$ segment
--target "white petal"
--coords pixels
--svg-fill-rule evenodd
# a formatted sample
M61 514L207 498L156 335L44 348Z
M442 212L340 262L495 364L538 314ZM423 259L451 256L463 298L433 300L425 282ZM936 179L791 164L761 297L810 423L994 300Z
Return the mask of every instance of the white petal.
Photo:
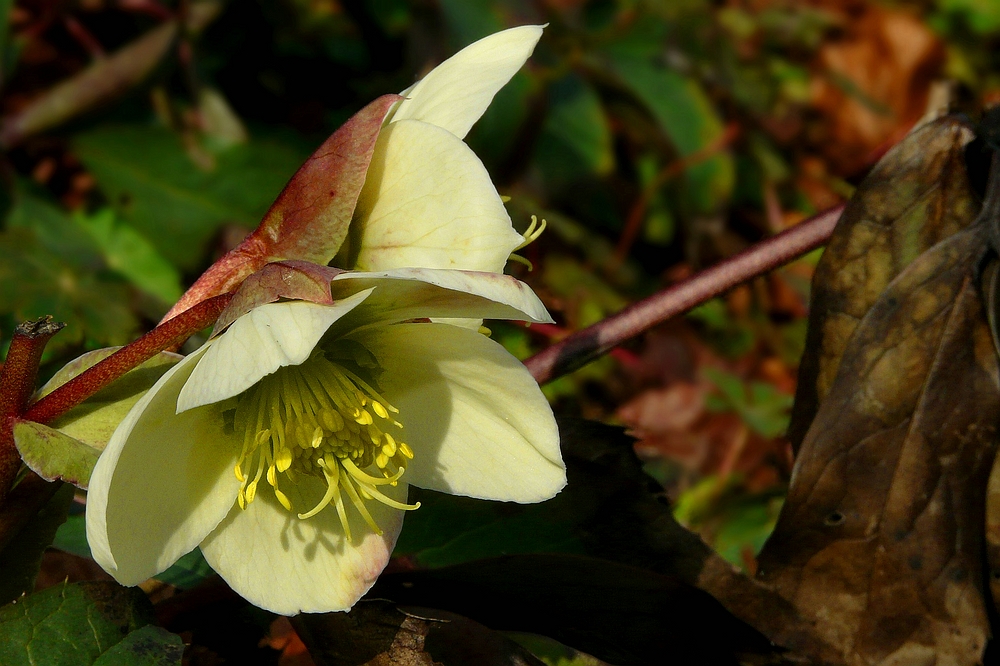
M336 509L330 505L313 517L301 520L278 503L271 488L262 482L256 497L245 510L235 509L202 544L202 550L208 562L236 592L256 606L285 616L302 612L323 612L347 610L371 587L387 563L402 524L403 512L373 501L365 503L376 523L384 532L383 537L372 533L346 497L348 518L354 539L353 544L346 541ZM300 478L298 485L283 482L279 476L279 488L286 493L296 513L310 510L322 496L326 486L314 477ZM380 485L380 491L400 501L406 501L406 485L401 483L395 488Z
M435 68L419 82L402 93L406 98L398 107L392 117L392 122L408 119L415 119L442 127L460 138L464 138L472 126L482 115L497 93L513 76L530 56L542 33L542 26L521 26L496 33L471 44Z
M420 268L402 268L379 272L344 272L335 277L331 286L335 299L342 288L355 289L366 287L375 289L371 297L350 316L371 321L402 321L407 319L437 317L457 317L507 319L549 323L553 321L544 306L528 285L510 276L496 273Z
M220 407L212 405L175 415L176 396L202 354L199 350L169 370L130 411L113 435L95 467L89 488L86 520L88 540L95 560L124 585L135 585L161 572L195 547L215 528L234 504L240 486L232 471L239 453L239 441L230 433L226 433Z
M348 248L348 265L361 270L377 271L410 266L502 272L510 253L523 242L523 237L513 229L509 217L485 167L468 146L449 132L425 123L409 120L392 124L382 131L355 211Z
M378 380L386 398L398 409L403 428L399 438L412 448L415 454L404 477L412 485L478 498L522 502L542 501L555 495L566 483L565 467L562 461L557 427L551 410L540 389L523 365L496 343L480 334L446 324L400 324L379 328L361 341L376 357L384 371Z
M303 363L332 324L363 301L371 293L370 289L355 294L330 306L301 301L280 302L259 306L236 320L222 335L206 344L208 348L179 395L176 408L179 413L192 408L217 402L238 395L281 367Z

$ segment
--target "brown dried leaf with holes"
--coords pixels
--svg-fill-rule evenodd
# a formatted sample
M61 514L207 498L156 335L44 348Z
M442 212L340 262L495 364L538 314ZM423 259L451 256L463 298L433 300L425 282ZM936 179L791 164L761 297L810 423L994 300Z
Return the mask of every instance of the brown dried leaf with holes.
M799 613L814 620L818 636L841 652L844 664L980 663L991 630L982 573L986 490L1000 424L1000 371L979 291L979 268L988 246L987 220L975 217L978 206L963 175L962 151L971 137L959 122L946 118L915 131L880 164L852 202L817 273L810 332L796 416L800 427L810 410L815 414L799 448L787 500L775 530L760 556L758 578L791 602Z

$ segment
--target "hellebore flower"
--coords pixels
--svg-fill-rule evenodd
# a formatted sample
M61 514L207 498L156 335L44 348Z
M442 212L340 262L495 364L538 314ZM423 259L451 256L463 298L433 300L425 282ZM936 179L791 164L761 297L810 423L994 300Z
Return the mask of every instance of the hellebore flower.
M300 260L352 270L378 271L409 267L442 268L501 273L511 252L537 237L533 224L523 236L516 232L485 167L462 139L501 89L525 62L541 35L541 26L522 26L491 35L461 50L399 96L389 94L372 102L344 124L307 160L282 191L256 230L206 271L164 317L164 322L203 300L230 291L269 262Z
M501 273L510 254L532 236L516 232L484 165L462 140L498 92L527 60L543 32L541 26L520 26L485 37L452 56L403 93L404 99L391 113L379 136L346 240L333 264L341 268L374 271L405 267L449 268Z
M371 586L388 561L407 509L407 484L449 493L502 501L537 502L554 496L566 483L556 426L549 406L528 371L499 345L476 331L427 321L428 317L480 317L551 321L541 304L527 286L508 276L423 269L407 269L377 273L341 273L331 281L332 305L289 300L255 307L166 373L130 411L112 437L90 478L86 532L95 559L122 584L135 585L165 569L199 544L207 561L238 593L259 607L283 614L348 610Z

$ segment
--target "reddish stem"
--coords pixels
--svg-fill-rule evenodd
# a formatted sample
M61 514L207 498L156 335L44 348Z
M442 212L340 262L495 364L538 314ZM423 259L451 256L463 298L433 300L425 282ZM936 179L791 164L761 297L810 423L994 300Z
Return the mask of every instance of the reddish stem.
M636 336L664 321L712 298L751 278L764 274L801 255L822 245L827 241L844 209L842 204L802 222L794 227L757 244L648 298L633 304L619 313L585 329L579 331L526 360L525 365L541 385L579 368L623 342Z
M161 351L181 343L197 331L206 327L216 320L232 298L232 294L224 294L206 300L159 326L72 379L29 407L23 415L24 419L44 423L53 420Z
M13 422L23 411L34 390L41 356L49 339L64 327L62 323L52 322L51 317L44 317L38 320L21 323L15 330L5 362L0 370L0 502L9 491L20 466L21 461L13 439Z
M100 59L106 56L105 49L91 32L73 16L67 15L62 18L67 30L74 39L87 51L91 58L95 59Z

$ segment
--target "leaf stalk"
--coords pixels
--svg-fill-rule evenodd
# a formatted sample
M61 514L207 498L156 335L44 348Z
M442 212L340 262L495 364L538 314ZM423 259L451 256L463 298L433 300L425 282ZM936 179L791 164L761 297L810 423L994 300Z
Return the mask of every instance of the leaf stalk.
M231 300L233 294L223 294L203 301L150 331L64 384L28 407L23 415L24 419L45 424L66 413L69 409L85 400L113 382L129 371L163 351L180 344L193 334L207 327L215 321Z

